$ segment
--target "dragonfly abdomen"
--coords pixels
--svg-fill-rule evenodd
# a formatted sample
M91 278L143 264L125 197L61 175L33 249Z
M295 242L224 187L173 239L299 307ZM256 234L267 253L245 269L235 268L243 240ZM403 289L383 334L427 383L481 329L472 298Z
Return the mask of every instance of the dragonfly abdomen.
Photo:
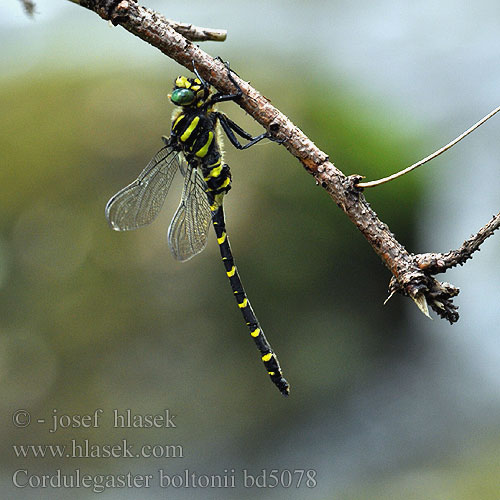
M288 396L290 389L289 384L283 376L279 362L266 337L252 307L244 289L233 257L226 230L224 214L222 204L215 209L212 209L212 219L223 263L233 291L238 307L241 311L251 336L260 352L261 359L272 381L277 387L283 395Z

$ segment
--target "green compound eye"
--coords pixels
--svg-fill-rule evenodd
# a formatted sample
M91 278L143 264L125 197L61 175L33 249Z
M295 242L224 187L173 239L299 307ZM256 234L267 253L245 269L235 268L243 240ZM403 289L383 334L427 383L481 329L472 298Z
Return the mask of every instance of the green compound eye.
M182 106L191 104L195 99L195 94L192 90L184 88L180 88L173 91L171 97L171 101L176 105Z

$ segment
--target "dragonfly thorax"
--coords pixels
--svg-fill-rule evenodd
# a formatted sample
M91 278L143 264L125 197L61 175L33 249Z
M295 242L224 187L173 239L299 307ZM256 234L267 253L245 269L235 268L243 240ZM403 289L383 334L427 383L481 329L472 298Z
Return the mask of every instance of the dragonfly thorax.
M202 108L184 108L173 116L171 133L170 144L182 152L184 157L191 168L200 168L202 175L207 187L207 193L210 198L218 194L225 193L230 190L231 177L229 167L222 162L222 155L218 145L216 126L216 116L215 112Z

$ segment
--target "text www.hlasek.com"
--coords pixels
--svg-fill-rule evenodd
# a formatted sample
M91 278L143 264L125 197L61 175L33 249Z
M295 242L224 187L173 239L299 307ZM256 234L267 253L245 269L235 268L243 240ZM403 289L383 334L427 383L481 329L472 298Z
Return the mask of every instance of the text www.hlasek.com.
M141 445L135 452L133 444L124 439L120 443L112 444L102 444L92 443L87 439L79 441L72 439L69 444L34 444L12 445L14 453L18 458L126 458L183 458L184 456L182 445L174 444L147 444Z

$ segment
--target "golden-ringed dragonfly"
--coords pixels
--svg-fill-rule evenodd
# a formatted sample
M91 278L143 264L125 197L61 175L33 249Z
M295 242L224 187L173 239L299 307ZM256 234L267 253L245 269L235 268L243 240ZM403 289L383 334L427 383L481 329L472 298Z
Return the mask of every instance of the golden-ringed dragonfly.
M289 395L289 384L283 376L277 357L266 338L243 287L231 250L226 230L223 208L223 197L231 189L231 176L229 166L224 163L218 137L219 124L231 142L238 150L246 149L265 138L273 139L267 132L254 137L213 107L218 102L235 100L243 94L226 63L229 78L236 90L231 95L217 92L207 84L194 67L195 78L180 76L175 80L173 91L169 96L171 101L178 108L173 112L170 138L163 137L165 146L157 152L136 180L121 190L108 201L105 212L108 221L113 229L119 231L132 230L151 223L157 216L162 207L175 173L180 170L185 179L180 203L168 229L168 243L172 253L177 260L186 261L202 251L207 243L210 222L213 224L223 263L239 308L271 379L283 395ZM236 135L246 140L247 144L241 144Z

